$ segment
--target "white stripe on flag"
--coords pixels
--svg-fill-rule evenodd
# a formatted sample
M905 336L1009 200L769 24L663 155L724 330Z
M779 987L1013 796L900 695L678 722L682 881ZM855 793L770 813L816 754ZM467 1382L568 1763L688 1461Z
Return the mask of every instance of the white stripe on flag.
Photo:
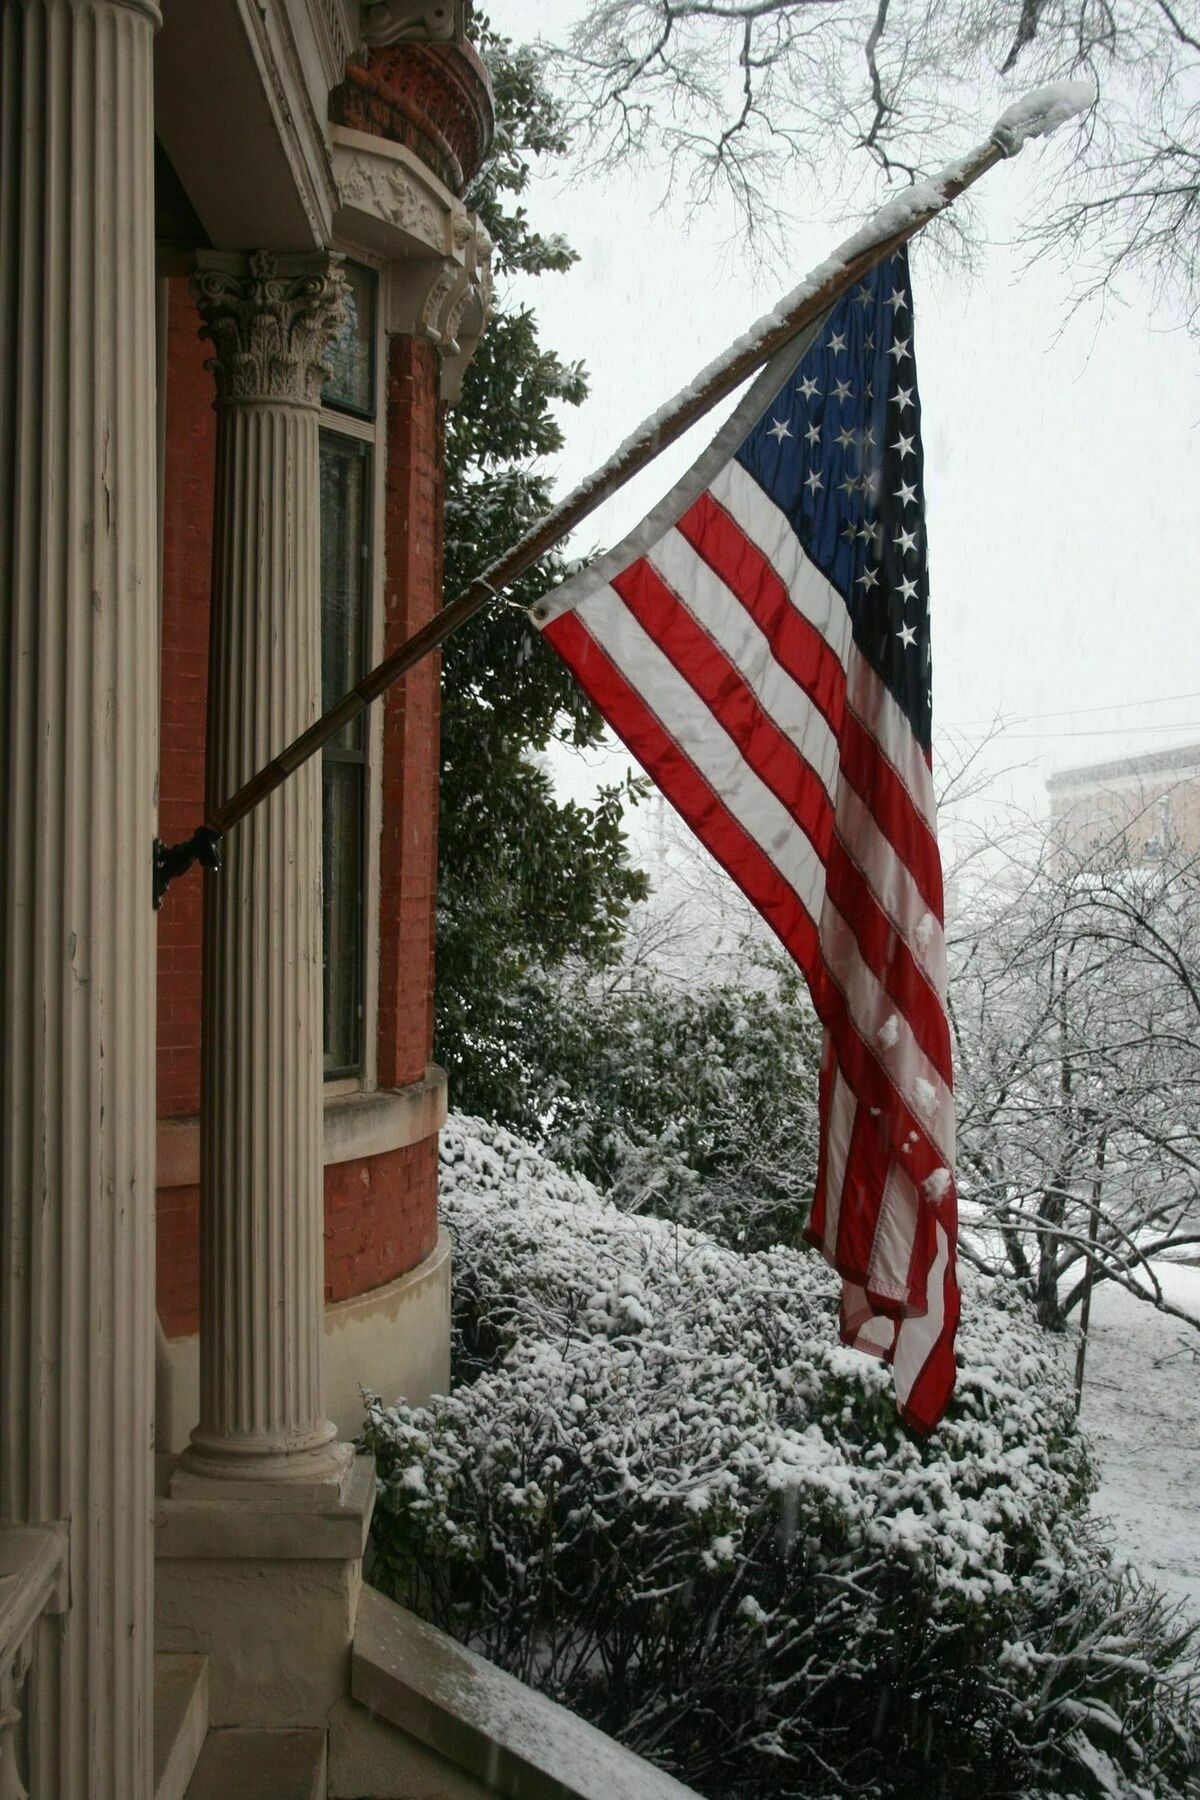
M916 961L928 976L937 995L944 1000L946 989L946 964L943 926L929 910L909 870L879 826L877 820L848 781L839 788L836 822L837 836Z
M787 810L747 764L735 742L613 590L607 586L588 596L576 609L577 616L732 815L757 844L796 895L815 924L820 915L825 886L825 869L809 840Z
M747 537L773 566L789 592L795 606L820 633L844 667L851 644L851 620L843 597L807 557L788 518L735 459L726 465L712 483L709 491Z
M895 1386L900 1404L905 1404L941 1334L945 1321L945 1280L949 1258L949 1244L944 1225L939 1221L935 1225L936 1243L935 1255L927 1280L927 1313L901 1320L896 1339L896 1351L893 1365Z
M907 1300L912 1291L910 1272L918 1215L918 1197L915 1183L895 1161L890 1164L878 1214L868 1267L868 1285L872 1292L899 1300Z
M954 1137L954 1099L937 1069L922 1051L905 1016L861 956L855 935L827 895L820 925L820 941L824 962L845 996L849 1013L866 1044L949 1166L953 1165Z
M897 773L929 830L936 836L936 807L930 770L909 722L889 690L855 645L851 646L847 661L847 704Z
M847 1160L857 1111L856 1098L835 1060L827 1129L826 1194L823 1251L831 1261L835 1260L842 1197ZM830 1044L829 1055L834 1054Z
M683 536L673 530L651 550L648 559L682 603L740 674L765 712L789 739L818 776L832 801L837 799L838 745L826 719L804 690L775 659L768 639L737 597Z

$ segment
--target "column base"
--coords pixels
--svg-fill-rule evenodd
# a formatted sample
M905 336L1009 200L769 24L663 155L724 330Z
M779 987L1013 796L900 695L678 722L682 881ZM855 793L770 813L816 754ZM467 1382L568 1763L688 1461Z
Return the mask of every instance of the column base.
M375 1494L374 1460L361 1456L353 1459L343 1503L305 1509L275 1503L280 1483L254 1482L251 1496L226 1499L224 1479L193 1483L184 1497L172 1490L156 1501L155 1631L157 1649L203 1655L209 1658L210 1725L220 1728L323 1728L331 1707L348 1692L350 1659L362 1574L362 1558Z
M344 1504L355 1460L353 1445L332 1440L311 1449L293 1452L260 1449L232 1451L225 1440L207 1440L197 1432L182 1454L170 1480L170 1494L173 1499L201 1500L221 1505L243 1503L268 1511L321 1511Z

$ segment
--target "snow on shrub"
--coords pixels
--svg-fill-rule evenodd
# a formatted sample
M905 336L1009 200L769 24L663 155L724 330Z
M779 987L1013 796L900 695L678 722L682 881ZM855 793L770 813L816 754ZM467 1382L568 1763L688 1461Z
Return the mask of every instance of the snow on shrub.
M937 1437L922 1445L897 1423L887 1371L837 1345L832 1276L815 1258L783 1246L745 1256L661 1219L630 1217L503 1129L459 1117L442 1134L442 1206L456 1240L455 1391L421 1410L371 1403L366 1436L381 1471L372 1578L489 1656L719 1800L756 1796L1018 1794L1185 1794L1190 1708L1164 1670L1179 1648L1154 1598L1112 1576L1080 1524L1092 1477L1057 1357L1020 1302L968 1286L959 1393ZM1158 1607L1156 1648L1141 1643L1147 1607Z

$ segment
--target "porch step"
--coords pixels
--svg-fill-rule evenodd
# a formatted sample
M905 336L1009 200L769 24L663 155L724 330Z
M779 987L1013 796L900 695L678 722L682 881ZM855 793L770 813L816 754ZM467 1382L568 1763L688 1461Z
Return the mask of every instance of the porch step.
M184 1800L208 1729L209 1692L207 1656L163 1653L154 1656L154 1800Z
M232 1728L209 1731L186 1794L186 1800L326 1800L326 1732L315 1729L264 1729Z

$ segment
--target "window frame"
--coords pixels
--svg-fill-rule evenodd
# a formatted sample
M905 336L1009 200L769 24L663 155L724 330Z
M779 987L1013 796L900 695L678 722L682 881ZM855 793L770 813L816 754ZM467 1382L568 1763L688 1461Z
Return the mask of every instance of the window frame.
M381 659L384 639L384 504L386 492L386 344L385 321L386 265L354 244L338 243L334 248L374 275L375 319L371 342L371 372L374 406L372 412L322 398L318 421L319 433L355 442L365 447L368 463L365 499L368 517L364 539L367 567L363 582L363 614L360 652L364 673ZM321 760L357 763L365 769L361 787L361 846L359 892L360 945L360 1058L357 1067L322 1071L325 1098L376 1088L379 969L380 812L382 788L382 707L372 705L364 715L361 750L349 753L339 746L325 746Z

